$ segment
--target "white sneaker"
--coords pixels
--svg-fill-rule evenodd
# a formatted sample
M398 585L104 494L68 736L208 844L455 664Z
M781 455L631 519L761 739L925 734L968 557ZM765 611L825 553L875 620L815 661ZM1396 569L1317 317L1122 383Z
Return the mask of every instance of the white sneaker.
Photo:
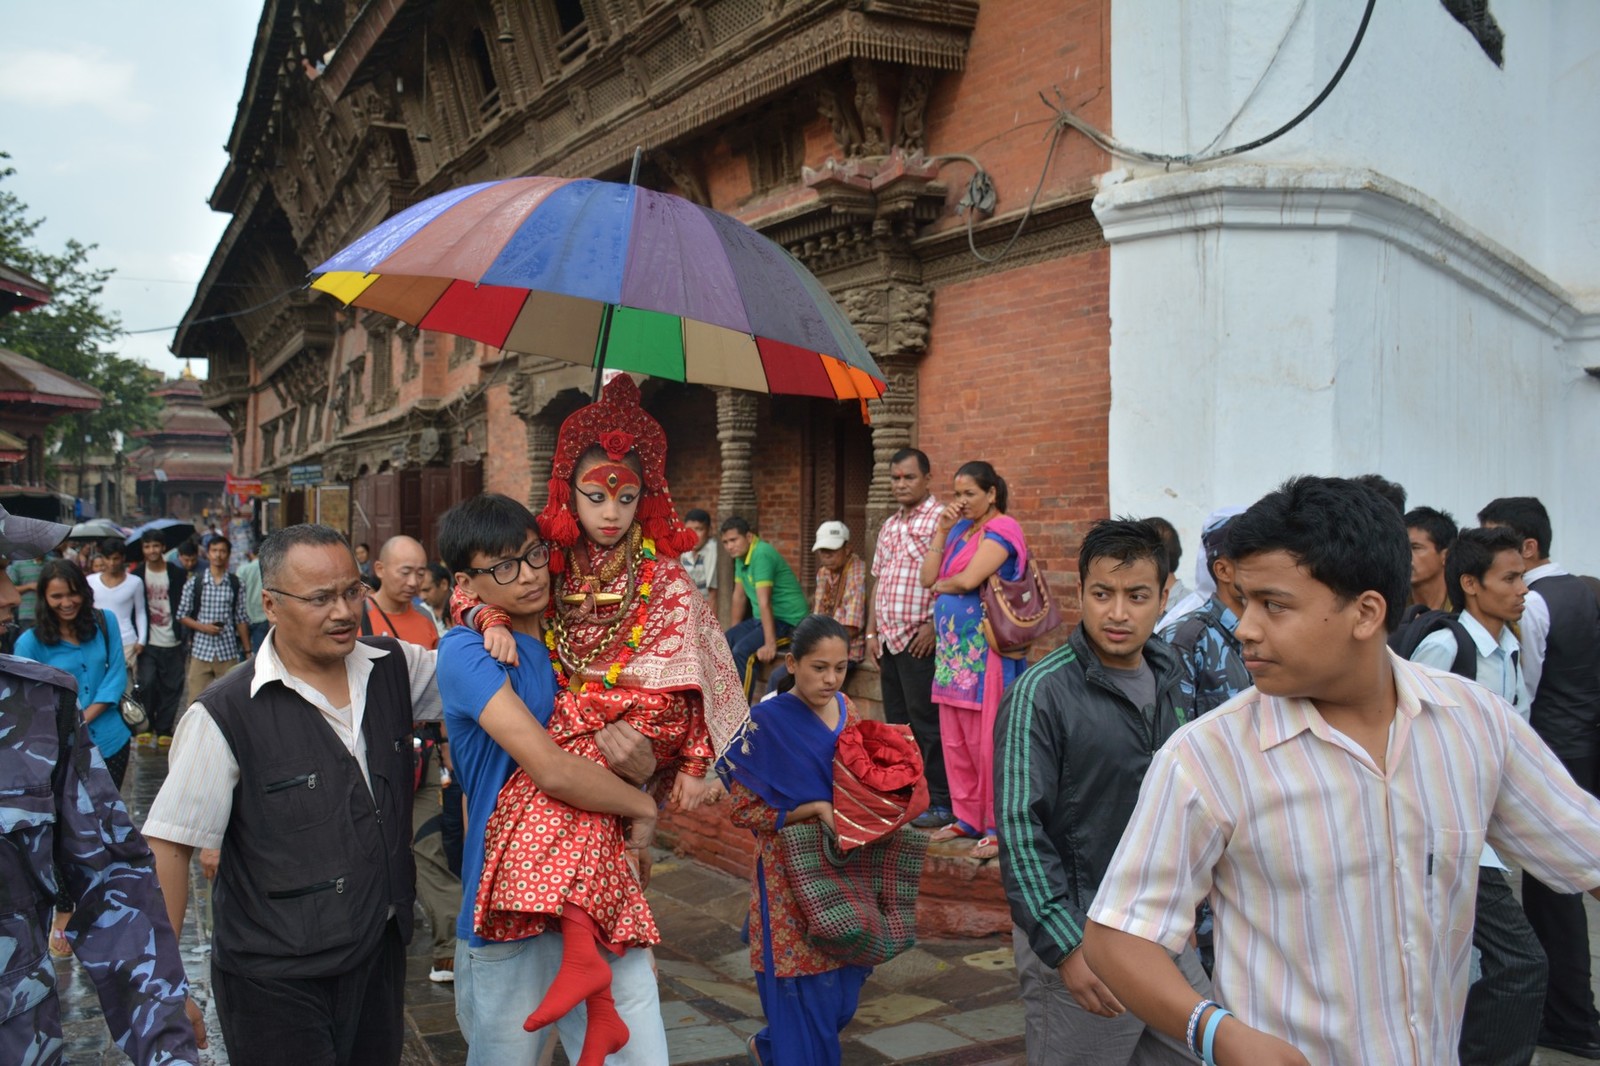
M429 974L429 980L435 983L454 983L453 959L435 960Z

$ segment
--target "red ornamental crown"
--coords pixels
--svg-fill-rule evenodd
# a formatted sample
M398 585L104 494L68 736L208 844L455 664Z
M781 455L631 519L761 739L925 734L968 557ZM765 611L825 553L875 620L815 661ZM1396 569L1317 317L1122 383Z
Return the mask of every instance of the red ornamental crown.
M571 481L579 458L590 447L599 445L616 462L631 452L639 457L645 489L636 514L644 535L655 541L659 553L674 557L697 547L698 537L683 526L672 501L665 474L666 437L659 423L641 408L638 386L628 374L619 374L604 386L600 400L575 411L561 425L552 467L547 504L537 519L542 536L553 545L566 549L576 544L581 531L571 507ZM549 561L552 571L561 572L565 560L561 552L555 552Z

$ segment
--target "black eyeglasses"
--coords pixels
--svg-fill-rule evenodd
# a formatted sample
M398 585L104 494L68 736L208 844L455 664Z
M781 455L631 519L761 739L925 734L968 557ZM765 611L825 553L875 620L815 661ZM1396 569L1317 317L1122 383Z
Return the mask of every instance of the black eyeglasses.
M531 569L538 570L547 566L550 558L550 549L545 543L541 542L531 547L523 556L507 559L486 568L477 568L469 567L464 571L469 575L489 574L500 585L510 584L519 576L521 564L526 563Z
M331 607L336 600L342 599L347 605L354 607L366 598L367 590L364 582L358 582L343 591L325 591L309 596L289 592L268 586L265 591L295 599L306 603L317 610L325 610Z

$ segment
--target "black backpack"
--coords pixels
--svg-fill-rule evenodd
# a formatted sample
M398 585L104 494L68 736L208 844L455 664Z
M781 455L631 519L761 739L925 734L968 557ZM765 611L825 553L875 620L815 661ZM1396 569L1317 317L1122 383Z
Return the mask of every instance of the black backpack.
M1430 634L1442 628L1448 628L1455 638L1457 649L1451 672L1472 680L1476 680L1477 655L1475 642L1456 616L1437 609L1431 609L1422 604L1415 604L1405 609L1399 626L1388 638L1389 647L1403 658L1410 660L1417 647Z

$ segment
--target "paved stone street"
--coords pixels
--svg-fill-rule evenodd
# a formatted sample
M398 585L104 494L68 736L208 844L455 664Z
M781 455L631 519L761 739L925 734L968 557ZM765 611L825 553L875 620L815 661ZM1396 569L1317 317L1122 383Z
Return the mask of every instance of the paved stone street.
M1008 938L929 941L875 971L844 1044L844 1066L911 1063L927 1066L1021 1066L1023 1062L1022 1018ZM749 891L744 881L660 851L648 892L665 940L656 953L672 1065L747 1066L743 1040L763 1023L746 947L739 938ZM466 1061L466 1047L456 1026L451 989L427 981L428 959L414 953L408 967L406 1066L458 1066ZM74 961L57 962L70 1063L126 1063L128 1058L110 1044L91 985ZM183 933L183 950L198 1000L206 1006L213 1047L201 1057L204 1064L227 1064L209 992L205 910L209 889L196 867L190 878L194 902ZM165 772L165 753L137 750L125 788L136 824L141 824ZM1543 1050L1534 1060L1541 1066L1576 1066L1583 1059ZM1600 955L1600 905L1590 899L1590 937ZM426 950L420 919L413 950ZM566 1064L565 1055L556 1050L552 1066Z
M1022 1023L1008 941L993 939L927 942L878 970L868 983L855 1023L848 1030L844 1061L849 1066L902 1062L940 1066L1021 1065ZM761 1012L740 928L748 901L746 882L659 851L649 895L665 940L657 955L672 1064L746 1066L743 1039L761 1026ZM451 988L427 981L428 959L414 953L408 968L406 1065L454 1066L465 1062L466 1047L456 1026ZM127 1063L127 1058L110 1043L91 984L75 961L57 962L70 1063ZM201 1061L222 1066L227 1063L209 992L205 907L210 889L196 866L191 873L191 907L181 941L197 999L206 1006L212 1045ZM165 753L138 749L132 759L124 791L137 825L142 822L165 774ZM421 914L413 949L426 951ZM566 1056L556 1050L552 1066L562 1066Z

